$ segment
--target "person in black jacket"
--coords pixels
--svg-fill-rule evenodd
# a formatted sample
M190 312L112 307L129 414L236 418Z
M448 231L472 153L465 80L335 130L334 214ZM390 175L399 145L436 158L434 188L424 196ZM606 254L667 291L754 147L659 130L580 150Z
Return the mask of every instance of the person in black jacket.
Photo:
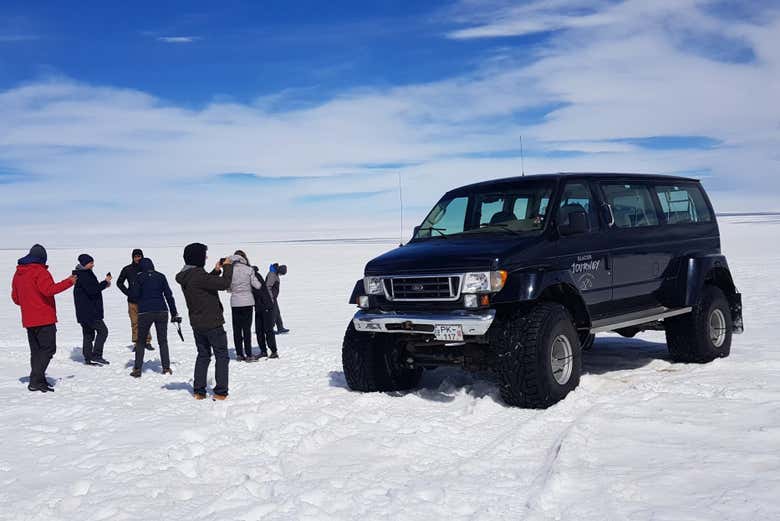
M108 330L103 320L104 316L103 306L102 291L110 286L112 278L110 274L106 275L105 279L100 283L93 272L94 260L90 255L83 254L78 257L79 263L72 273L78 277L73 291L77 322L82 326L83 340L82 350L85 364L90 365L106 365L110 363L103 358L103 348L108 335Z
M274 329L276 313L274 303L273 293L261 276L258 267L253 266L255 276L260 283L260 289L252 288L253 295L255 300L255 327L257 340L260 351L258 358L268 357L273 359L278 358L277 346ZM270 347L270 356L267 352Z
M167 325L169 309L172 323L176 323L182 321L177 312L174 298L165 276L155 270L152 260L144 257L140 262L140 271L130 289L130 295L138 306L138 339L144 339L154 323L160 350L160 356L163 374L172 374L167 339ZM145 347L141 341L137 341L135 348L135 357L134 368L130 375L137 378L141 377L145 351Z
M223 400L228 397L228 369L229 359L227 345L227 336L224 327L223 308L217 291L227 290L231 285L233 270L231 258L227 257L223 262L218 262L211 273L206 272L204 268L207 256L207 246L199 243L192 243L185 247L184 252L185 265L175 279L181 286L186 300L190 320L198 353L194 373L194 395L196 399L206 398L206 383L212 352L215 358L215 376L214 399Z
M128 313L131 321L132 343L134 347L138 339L138 305L130 294L130 289L137 276L140 271L140 263L144 256L143 251L137 248L132 251L132 262L121 270L117 283L117 286L123 294L127 296L128 304ZM146 348L152 351L151 340L151 334L146 339Z

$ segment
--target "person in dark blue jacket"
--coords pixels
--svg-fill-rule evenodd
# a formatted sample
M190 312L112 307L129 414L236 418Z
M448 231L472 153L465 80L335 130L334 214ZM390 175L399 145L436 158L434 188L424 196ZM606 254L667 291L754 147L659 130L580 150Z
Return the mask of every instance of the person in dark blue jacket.
M103 358L103 348L108 335L108 330L103 320L104 316L102 293L111 283L112 278L109 273L103 281L99 282L93 271L94 265L94 259L89 255L83 254L78 257L78 263L73 272L77 277L73 292L77 322L82 326L83 340L82 350L85 364L90 365L106 365L110 363Z
M172 374L167 339L168 312L170 309L171 323L182 322L177 312L174 298L166 278L163 274L155 271L151 258L143 258L140 262L140 271L130 286L129 296L138 304L138 332L135 350L135 359L134 366L131 376L140 378L144 359L145 349L145 341L153 323L155 327L160 353L163 374Z

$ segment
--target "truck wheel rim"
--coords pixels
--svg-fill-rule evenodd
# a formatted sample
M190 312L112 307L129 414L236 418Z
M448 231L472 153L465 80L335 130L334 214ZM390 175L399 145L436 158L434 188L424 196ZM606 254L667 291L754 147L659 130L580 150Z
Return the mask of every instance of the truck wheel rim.
M714 309L711 313L709 319L709 333L712 344L717 348L721 347L725 341L726 335L726 321L723 312L719 309Z
M559 335L554 339L551 351L551 365L553 376L556 381L559 385L563 385L568 382L571 376L573 365L573 352L571 344L568 338L564 335Z

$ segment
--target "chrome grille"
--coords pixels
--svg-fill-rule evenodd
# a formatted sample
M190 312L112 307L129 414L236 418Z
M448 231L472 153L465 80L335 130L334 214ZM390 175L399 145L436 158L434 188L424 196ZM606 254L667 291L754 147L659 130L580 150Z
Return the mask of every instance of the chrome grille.
M391 300L400 301L450 301L457 300L460 295L460 276L455 275L451 276L429 276L395 277L384 280L387 295Z

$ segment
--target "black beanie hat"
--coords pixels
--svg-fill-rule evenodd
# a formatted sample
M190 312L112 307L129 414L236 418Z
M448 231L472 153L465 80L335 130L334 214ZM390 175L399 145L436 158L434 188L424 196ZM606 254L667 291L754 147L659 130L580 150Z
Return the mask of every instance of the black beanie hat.
M191 243L185 247L183 256L185 264L204 268L206 259L207 246L200 243Z
M131 257L140 256L143 258L144 256L143 252L141 249L137 248L135 249L133 249Z
M91 262L94 262L94 258L87 254L82 254L78 256L78 261L81 266L85 266Z
M41 260L45 264L47 260L47 253L44 247L40 244L36 244L29 250L29 256Z

